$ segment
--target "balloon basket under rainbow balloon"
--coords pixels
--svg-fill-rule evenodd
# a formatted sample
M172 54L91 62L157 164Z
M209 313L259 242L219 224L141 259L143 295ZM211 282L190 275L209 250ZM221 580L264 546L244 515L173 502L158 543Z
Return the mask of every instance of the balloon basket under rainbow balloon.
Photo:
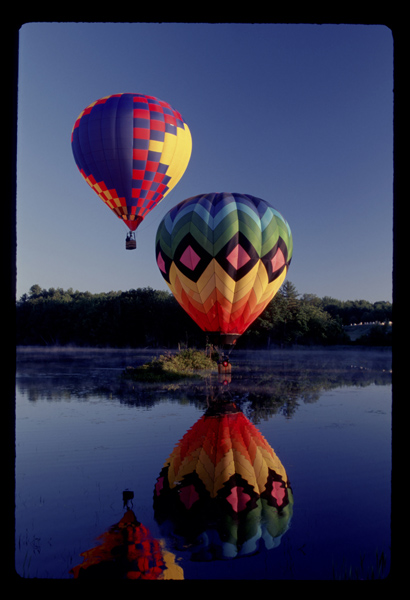
M205 332L207 333L207 341L213 345L218 348L222 348L223 347L228 348L231 350L235 347L237 340L240 338L241 334L237 333L210 332L209 332Z

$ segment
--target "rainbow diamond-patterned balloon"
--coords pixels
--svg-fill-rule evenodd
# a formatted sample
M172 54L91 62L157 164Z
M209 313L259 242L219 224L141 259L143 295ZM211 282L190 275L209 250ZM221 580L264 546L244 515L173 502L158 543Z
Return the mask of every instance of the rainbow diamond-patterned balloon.
M178 302L198 325L206 332L219 336L219 341L228 344L234 343L237 339L263 311L279 289L285 279L292 256L293 246L292 235L288 224L279 212L266 201L247 194L229 193L210 193L196 196L185 200L174 207L165 215L158 228L156 239L156 260L161 273Z

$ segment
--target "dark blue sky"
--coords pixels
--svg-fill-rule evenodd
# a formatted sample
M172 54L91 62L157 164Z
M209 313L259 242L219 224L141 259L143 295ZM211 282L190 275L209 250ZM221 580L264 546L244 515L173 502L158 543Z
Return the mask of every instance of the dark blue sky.
M268 201L288 220L294 238L294 253L288 276L300 294L309 293L341 299L391 300L392 277L393 147L393 37L388 27L373 25L310 25L54 23L28 23L20 31L19 65L17 187L17 298L34 285L95 292L146 287L167 289L155 263L154 240L159 221L172 206L189 197L207 192L235 192L252 194ZM123 246L127 228L101 201L80 176L71 152L71 131L76 118L87 105L101 97L122 92L150 94L168 102L181 113L191 129L193 144L192 157L184 176L162 203L146 218L137 231L138 251L127 252Z

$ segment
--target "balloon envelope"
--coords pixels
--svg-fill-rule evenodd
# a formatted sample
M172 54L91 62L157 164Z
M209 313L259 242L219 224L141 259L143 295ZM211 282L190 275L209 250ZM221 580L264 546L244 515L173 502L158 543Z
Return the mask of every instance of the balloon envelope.
M188 164L192 148L192 143L190 131L180 114L167 103L153 97L140 94L125 93L104 97L89 105L78 117L72 130L72 149L75 161L83 177L108 207L134 231L145 217L169 192L181 178Z
M176 299L202 330L222 336L225 343L233 343L261 313L276 293L285 279L292 256L293 244L290 228L283 216L265 201L250 195L234 193L210 193L196 196L183 201L169 211L159 225L156 240L156 255L158 267Z

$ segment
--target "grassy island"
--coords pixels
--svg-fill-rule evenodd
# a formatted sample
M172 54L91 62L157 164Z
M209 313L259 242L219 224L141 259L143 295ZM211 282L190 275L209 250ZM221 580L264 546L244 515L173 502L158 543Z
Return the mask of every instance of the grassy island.
M175 354L163 354L147 363L137 367L127 367L123 375L127 379L144 382L150 382L173 381L188 378L196 378L201 377L202 372L217 371L217 363L203 351L192 349L184 349Z

